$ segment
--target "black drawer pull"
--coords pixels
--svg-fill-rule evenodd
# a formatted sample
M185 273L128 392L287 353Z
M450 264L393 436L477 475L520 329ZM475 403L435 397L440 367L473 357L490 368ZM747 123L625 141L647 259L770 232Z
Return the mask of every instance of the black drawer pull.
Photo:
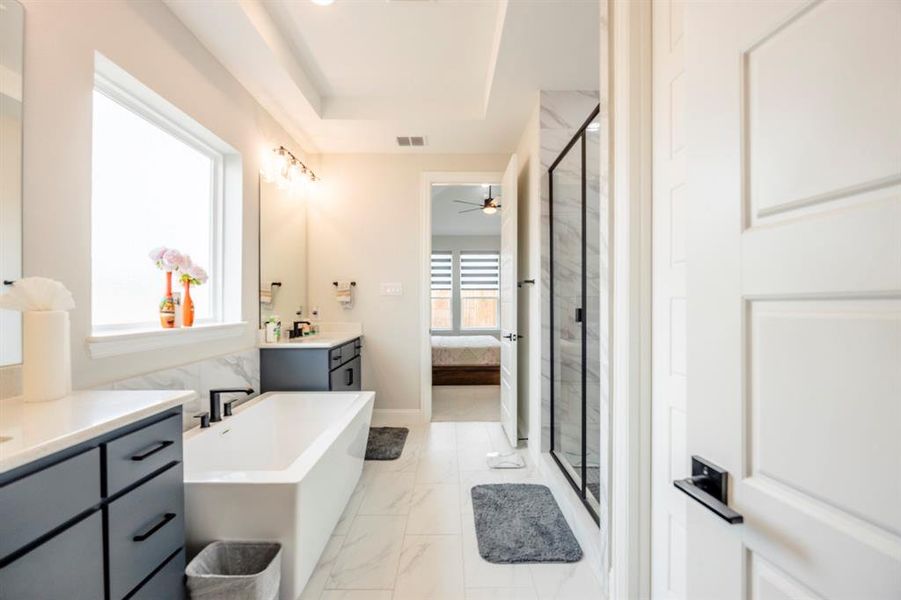
M150 448L141 453L132 456L131 459L133 461L141 461L166 448L175 443L171 439L166 441L162 441Z
M150 537L178 515L174 513L165 513L161 519L148 530L133 537L133 541L138 542L144 541Z
M339 354L332 356L332 361L340 361L341 359L341 355L339 352Z
M347 368L345 371L345 383L348 387L349 386L353 385L354 378L353 375L354 373L353 368Z

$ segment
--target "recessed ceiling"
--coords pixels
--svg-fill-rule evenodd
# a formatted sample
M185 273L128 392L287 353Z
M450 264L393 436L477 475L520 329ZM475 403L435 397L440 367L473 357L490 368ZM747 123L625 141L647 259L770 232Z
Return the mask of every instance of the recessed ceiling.
M460 214L461 211L476 207L454 201L458 200L481 204L488 194L488 186L478 185L441 185L432 187L432 234L451 236L500 236L500 211L489 216L480 210ZM492 185L492 196L496 198L503 209L500 185Z
M535 107L539 90L592 90L597 88L600 21L597 2L590 0L524 0L506 1L438 0L424 1L338 0L328 7L300 0L244 0L236 3L217 0L164 0L171 10L308 152L358 152L505 153L514 150L526 122ZM427 147L397 147L396 138L411 132L428 137Z

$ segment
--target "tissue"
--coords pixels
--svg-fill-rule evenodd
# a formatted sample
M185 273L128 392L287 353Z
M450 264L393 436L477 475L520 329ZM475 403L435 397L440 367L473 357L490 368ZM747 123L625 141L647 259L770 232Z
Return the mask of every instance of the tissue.
M22 312L55 311L68 311L74 309L75 304L71 292L60 282L45 277L28 277L19 280L14 283L11 290L0 296L0 308Z

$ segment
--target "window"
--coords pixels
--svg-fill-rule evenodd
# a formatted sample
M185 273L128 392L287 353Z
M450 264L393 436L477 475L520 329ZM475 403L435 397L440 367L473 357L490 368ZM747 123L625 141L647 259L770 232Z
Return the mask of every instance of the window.
M461 330L484 329L499 329L499 254L495 252L461 252L460 257L460 324Z
M453 254L449 252L436 252L431 255L431 330L453 330Z
M98 77L93 97L92 229L92 321L94 330L159 328L158 301L164 291L164 277L147 256L151 249L162 246L178 249L207 270L210 276L206 285L192 287L191 294L195 304L195 323L209 323L223 321L222 216L223 208L223 155L189 131L116 85ZM175 280L173 284L174 291L181 289ZM192 121L195 130L201 126Z

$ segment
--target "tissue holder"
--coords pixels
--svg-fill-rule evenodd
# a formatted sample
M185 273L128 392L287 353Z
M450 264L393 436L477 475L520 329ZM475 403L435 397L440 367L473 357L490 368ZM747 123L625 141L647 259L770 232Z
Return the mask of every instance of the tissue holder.
M23 394L25 402L36 402L57 400L71 393L70 324L68 311L28 311L23 313Z

